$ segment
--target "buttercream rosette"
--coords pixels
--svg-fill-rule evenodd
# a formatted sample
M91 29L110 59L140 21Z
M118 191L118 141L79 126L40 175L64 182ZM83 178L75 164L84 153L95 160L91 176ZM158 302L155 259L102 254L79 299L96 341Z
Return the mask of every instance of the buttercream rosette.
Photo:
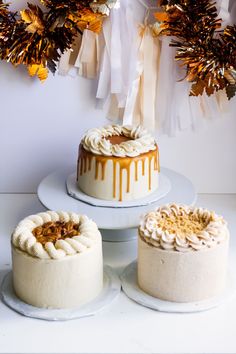
M12 236L12 242L15 247L27 253L32 256L43 259L58 259L84 252L93 246L93 243L102 238L96 224L85 215L79 215L73 212L57 211L59 212L51 211L46 212L43 212L36 215L31 215L22 220L15 229ZM78 235L75 236L57 240L55 243L51 242L47 242L43 246L37 239L32 232L36 227L44 225L46 223L51 222L55 223L58 222L72 222L79 225L79 230Z
M93 153L96 155L112 156L121 157L134 157L146 153L150 151L156 150L156 144L154 139L145 129L140 126L132 126L109 125L102 128L95 128L91 129L86 133L81 142L82 145L85 150ZM112 136L124 136L131 139L119 144L112 144L107 138Z
M173 203L159 207L159 208L154 211L147 213L142 219L139 228L139 233L141 238L148 243L158 248L165 250L170 250L182 252L197 251L206 248L210 248L222 242L227 238L228 234L227 224L223 217L218 215L214 212L203 208L184 205L178 205Z

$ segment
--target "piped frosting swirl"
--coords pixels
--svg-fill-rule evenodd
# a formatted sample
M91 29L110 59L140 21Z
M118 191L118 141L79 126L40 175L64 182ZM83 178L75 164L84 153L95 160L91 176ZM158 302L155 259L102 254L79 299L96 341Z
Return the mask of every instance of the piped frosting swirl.
M100 128L95 128L88 131L83 138L81 142L84 149L97 155L111 156L122 157L134 157L139 155L156 149L156 144L154 139L145 129L140 126L133 127L131 126L110 125ZM114 136L123 136L130 138L130 140L123 142L119 144L112 144L107 138Z
M201 250L205 248L210 248L226 240L229 234L226 223L222 216L219 216L213 212L206 209L193 207L184 205L178 205L173 203L160 207L152 212L147 213L142 219L139 228L139 234L142 239L149 244L155 247L165 250L184 252Z
M53 211L49 211L29 216L20 222L12 234L12 242L15 247L25 252L34 257L42 259L58 259L84 252L91 248L97 242L101 241L101 236L96 224L86 216L68 212L61 211L57 212ZM43 246L33 234L33 230L37 227L49 222L68 222L70 221L79 225L79 230L78 235L70 238L60 239L55 242L47 242Z

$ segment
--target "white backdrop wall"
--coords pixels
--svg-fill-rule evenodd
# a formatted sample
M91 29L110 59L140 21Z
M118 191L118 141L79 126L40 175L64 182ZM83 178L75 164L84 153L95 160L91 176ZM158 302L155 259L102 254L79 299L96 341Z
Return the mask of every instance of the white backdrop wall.
M1 119L0 142L0 192L35 192L41 179L53 170L69 166L76 167L77 149L81 136L86 129L108 123L105 117L105 111L95 110L95 97L96 87L95 82L81 78L51 76L43 85L36 79L28 78L23 68L16 69L9 64L0 62L0 115ZM220 119L207 122L204 129L197 133L185 132L173 138L163 136L158 138L162 166L172 168L188 176L194 183L198 192L211 193L236 193L236 118L235 113L236 97L230 104L229 113ZM22 6L26 1L18 1L16 6Z

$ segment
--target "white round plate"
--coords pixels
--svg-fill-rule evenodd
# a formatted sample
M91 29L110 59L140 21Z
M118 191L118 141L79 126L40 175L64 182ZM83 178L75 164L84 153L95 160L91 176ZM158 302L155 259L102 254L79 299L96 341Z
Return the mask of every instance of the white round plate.
M68 195L66 188L66 180L70 172L69 170L57 171L49 175L43 179L38 188L38 198L45 207L52 210L66 210L86 214L96 222L99 228L112 230L134 228L139 225L140 215L144 214L154 209L163 204L173 202L185 204L194 204L196 199L196 193L191 181L184 176L172 170L166 168L162 168L162 173L170 180L171 186L170 192L164 197L153 203L143 206L130 207L129 209L125 208L118 208L96 207L75 199Z
M153 297L149 295L140 289L137 283L137 263L138 262L134 261L126 267L120 278L121 278L122 289L128 297L141 305L155 310L163 312L182 313L187 313L198 312L208 310L213 308L219 306L232 298L236 295L236 280L232 276L228 275L227 284L225 291L219 296L206 300L196 302L182 303L173 302L161 300Z
M84 202L93 206L101 207L118 208L122 208L137 207L144 206L157 201L162 198L169 193L171 188L171 184L169 178L162 173L159 174L159 184L158 189L146 197L137 200L129 201L115 201L103 200L93 197L87 195L82 191L78 187L76 179L76 173L71 173L68 177L66 181L67 191L70 196L80 201Z
M104 286L102 291L100 295L92 301L84 305L79 308L71 309L47 309L39 308L29 305L22 301L15 295L12 284L12 272L10 272L4 277L1 288L1 292L2 298L5 304L12 309L21 314L25 316L39 319L43 320L54 321L63 321L85 317L94 315L102 310L107 306L119 295L121 286L119 279L110 266L104 266Z

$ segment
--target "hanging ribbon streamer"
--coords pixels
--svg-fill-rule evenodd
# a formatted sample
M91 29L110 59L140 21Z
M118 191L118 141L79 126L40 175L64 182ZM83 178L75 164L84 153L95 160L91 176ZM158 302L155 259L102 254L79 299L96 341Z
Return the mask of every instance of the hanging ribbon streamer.
M138 99L139 97L138 95L140 88L141 83L140 82L143 71L143 41L141 36L137 33L135 42L137 55L135 60L132 62L134 63L133 67L134 69L132 73L130 73L130 83L131 81L130 87L127 93L127 97L126 102L123 119L123 125L130 125L135 124L137 125L141 123L141 119L140 104Z
M144 38L144 66L142 78L143 80L143 125L147 128L154 130L155 128L155 107L156 87L156 83L158 79L158 74L157 76L158 71L159 61L159 41L158 37L153 37L152 31L150 27L146 27Z
M77 57L74 66L78 68L78 74L87 78L91 79L96 78L98 73L100 53L99 52L99 47L98 34L94 32L87 29L85 29L83 34L82 41L78 56Z
M60 75L69 75L71 68L76 68L78 74L87 78L92 79L97 77L100 64L100 43L98 38L98 34L90 30L85 29L82 36L79 35L75 41L72 50L68 51L63 54L59 63L58 70Z
M218 117L227 109L227 100L224 92L218 92L213 96L189 97L190 83L183 79L186 74L183 68L179 67L175 60L175 48L170 47L170 37L158 36L159 23L148 24L150 9L143 0L135 2L130 0L122 0L119 7L111 9L109 18L104 21L102 31L99 35L87 29L84 30L83 36L77 39L75 48L70 52L66 52L62 57L59 68L60 73L65 75L69 73L72 67L78 68L78 74L88 78L98 78L98 83L96 96L97 100L97 108L108 108L107 118L113 121L122 120L124 125L141 124L151 130L173 136L178 132L189 130L198 130L207 120ZM231 17L229 9L229 0L217 0L219 15L223 20L223 26L232 22L232 14L236 15L236 0L231 6ZM141 3L142 8L137 15L137 3ZM143 24L139 24L142 16Z
M105 49L102 62L98 84L97 97L100 100L102 108L108 100L109 105L108 116L109 119L116 120L123 116L123 124L136 124L140 123L152 130L155 128L155 107L154 102L156 94L156 86L158 66L159 50L159 39L154 37L150 26L148 26L146 22L142 29L142 36L140 36L140 25L134 15L134 3L125 0L121 2L120 10L111 10L110 18L104 26L103 31L105 42ZM146 17L148 17L149 10Z
M59 75L63 75L64 76L69 74L70 70L74 67L77 56L81 46L82 41L82 37L81 34L78 34L74 41L72 48L72 49L67 51L62 55L58 65L58 71Z
M156 108L157 122L156 126L159 131L165 133L169 130L170 124L170 114L171 116L170 108L172 104L173 96L173 91L174 85L173 85L175 78L174 71L175 67L174 60L174 53L175 55L174 49L169 46L170 42L170 38L165 36L162 40L161 52L159 68L157 86L157 93L155 101Z
M223 28L230 24L231 18L230 20L229 4L229 0L218 0L219 14L219 18L223 19L222 20L222 28Z
M156 85L158 72L159 52L159 40L157 37L153 37L153 33L151 28L149 25L145 25L142 29L141 43L139 49L137 67L137 76L131 86L131 91L128 95L126 104L126 108L124 118L125 123L130 123L131 118L135 119L135 123L141 124L151 130L155 130L155 116L156 114L155 109Z
M109 20L106 21L103 28L103 34L105 42L105 47L99 76L97 93L98 105L102 108L107 101L109 105L108 118L114 120L116 120L123 116L127 98L128 91L133 78L133 69L137 56L137 50L135 43L137 32L137 25L136 25L133 17L132 8L129 4L128 0L123 0L119 9L112 9Z
M58 66L58 74L64 76L68 75L69 72L71 68L70 62L69 64L71 54L71 50L67 50L61 57Z
M234 0L232 2L231 0L230 9L230 14L231 24L235 24L236 22L236 1Z
M110 77L111 73L110 58L110 51L111 29L111 21L105 21L102 34L104 38L104 47L99 76L98 83L98 85L96 97L98 100L98 108L103 108L106 100L108 97L110 90Z

